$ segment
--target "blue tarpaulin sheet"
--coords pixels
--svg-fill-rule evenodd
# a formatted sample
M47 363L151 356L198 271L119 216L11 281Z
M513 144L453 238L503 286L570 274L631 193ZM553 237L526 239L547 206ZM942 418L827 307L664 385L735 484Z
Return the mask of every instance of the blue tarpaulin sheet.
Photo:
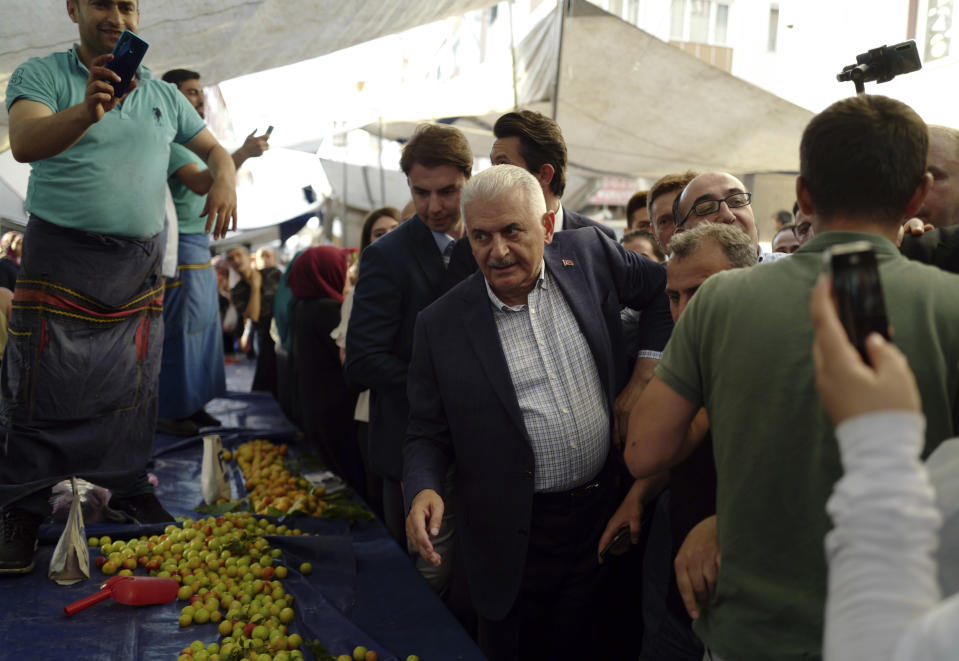
M308 639L318 639L332 654L349 653L357 644L378 651L380 660L404 659L414 653L424 661L457 659L482 660L483 655L413 567L405 551L400 549L378 521L349 524L344 521L299 517L288 523L312 534L308 537L269 536L270 545L283 550L281 562L291 568L283 588L296 597L294 631ZM127 606L108 600L68 618L62 607L98 590L103 574L92 566L97 553L91 552L91 579L64 588L47 579L47 568L62 526L49 524L42 526L36 569L29 575L0 579L0 659L63 659L172 660L195 639L210 643L218 640L215 624L179 628L178 621L183 602L141 607ZM265 393L231 393L206 407L225 426L217 431L228 450L256 437L289 443L295 453L297 429L284 417L272 396ZM151 472L158 477L157 495L171 514L201 517L192 509L201 503L200 482L202 438L182 439L157 435ZM86 535L122 539L160 533L165 525L143 526L87 523ZM234 462L233 495L242 495L242 479ZM314 569L308 577L300 574L296 568L308 560Z

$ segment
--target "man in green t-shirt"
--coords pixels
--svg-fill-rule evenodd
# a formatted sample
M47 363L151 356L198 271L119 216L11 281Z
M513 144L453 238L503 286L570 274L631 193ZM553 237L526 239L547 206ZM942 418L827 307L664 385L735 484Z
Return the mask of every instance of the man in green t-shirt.
M142 523L173 520L154 495L146 474L156 420L158 374L163 333L161 264L166 170L172 142L184 144L206 161L214 178L203 212L205 228L219 238L236 222L235 169L228 153L221 147L186 100L172 86L157 80L141 65L128 93L118 99L111 84L121 79L106 66L124 30L138 31L139 11L136 0L67 0L68 15L78 26L80 42L69 51L27 61L12 74L7 90L10 146L15 159L32 164L26 206L31 215L25 233L21 275L12 308L10 335L0 372L0 574L26 573L33 568L39 523L50 510L48 487L75 474L112 489L111 507Z
M217 281L210 258L210 241L205 229L205 220L201 214L214 179L201 159L186 147L174 143L171 148L168 171L170 188L178 218L177 276L166 281L163 313L165 332L159 384L159 407L157 430L162 433L183 436L197 435L202 427L219 426L220 422L204 409L210 400L225 394L224 358L218 308ZM163 80L174 85L204 119L204 94L199 72L175 68L163 75ZM237 170L248 158L261 156L268 148L269 133L257 137L254 133L248 135L242 146L231 155Z
M713 659L786 661L821 658L823 609L827 582L822 539L830 526L824 505L841 470L833 429L815 390L808 297L822 269L824 251L840 242L869 241L876 253L887 311L896 341L916 371L927 421L927 452L956 432L959 402L959 277L903 258L894 245L899 225L917 212L932 181L925 168L928 137L924 123L907 105L884 97L863 95L838 102L814 118L802 134L797 197L802 211L811 218L816 235L788 259L715 275L706 281L679 321L652 380L632 413L626 460L635 477L653 475L674 465L692 449L685 434L700 405L708 411L717 473L717 511L721 564L714 594L694 625ZM703 179L710 186L682 204L679 217L689 213L694 204L711 203L725 213L732 193L724 176Z

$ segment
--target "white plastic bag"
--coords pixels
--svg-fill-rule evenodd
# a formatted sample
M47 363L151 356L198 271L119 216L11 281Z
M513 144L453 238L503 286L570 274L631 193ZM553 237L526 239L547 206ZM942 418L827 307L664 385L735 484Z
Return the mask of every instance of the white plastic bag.
M71 480L73 497L64 530L57 544L50 563L48 575L50 579L61 585L70 585L90 577L89 554L84 525L77 480L74 476Z
M203 455L201 469L201 490L204 501L207 505L215 504L220 498L228 500L231 498L231 490L226 466L222 458L223 449L220 437L216 435L203 436Z

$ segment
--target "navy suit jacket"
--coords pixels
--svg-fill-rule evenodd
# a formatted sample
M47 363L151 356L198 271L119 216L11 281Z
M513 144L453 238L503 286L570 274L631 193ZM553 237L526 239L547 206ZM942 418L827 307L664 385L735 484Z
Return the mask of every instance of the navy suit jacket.
M901 247L901 252L911 259L934 265L942 269L955 273L959 273L959 225L937 228L917 237L908 232L904 235Z
M455 463L456 535L461 539L471 596L479 615L496 620L506 615L517 597L524 571L534 492L534 456L500 342L482 272L478 271L419 314L408 380L411 412L404 453L404 490L407 508L415 495L427 487L440 494L448 466ZM628 378L619 311L624 303L649 312L643 316L660 320L664 345L672 325L665 293L665 267L624 249L594 228L557 233L545 250L545 265L565 297L594 358L611 417L614 399Z
M364 250L347 336L345 369L348 379L371 389L369 442L370 462L375 473L399 481L402 474L402 449L409 409L406 390L408 365L412 349L414 325L417 314L440 296L445 270L441 256L431 231L415 214Z
M563 231L568 230L577 229L585 227L597 227L610 238L615 241L617 237L613 229L586 216L570 211L564 207L563 209L564 215L564 226Z

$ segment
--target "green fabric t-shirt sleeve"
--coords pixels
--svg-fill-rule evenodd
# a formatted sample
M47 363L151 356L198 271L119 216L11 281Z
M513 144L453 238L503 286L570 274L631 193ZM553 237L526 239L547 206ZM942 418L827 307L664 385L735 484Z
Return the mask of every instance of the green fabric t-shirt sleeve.
M63 110L57 94L59 77L50 69L46 60L41 58L31 58L17 68L10 77L6 92L6 105L7 111L17 100L25 99L42 103L47 106L54 112Z
M168 167L168 176L171 177L181 168L191 163L196 163L201 170L207 167L198 156L188 148L178 143L172 143L171 148L170 159Z
M174 139L175 143L184 144L188 143L207 127L204 121L182 93L178 90L174 84L162 82L170 96L170 102L175 109L177 134Z
M177 143L171 143L170 148L170 161L168 165L168 182L177 213L179 233L184 234L205 234L206 218L200 216L205 206L206 196L196 194L177 178L175 173L183 167L192 163L196 164L199 169L203 170L207 168L198 156L188 148Z
M201 158L179 141L184 134L192 137L182 142L187 142L205 128L205 124L196 111L173 84L163 83L166 93L171 94L171 102L177 113L176 127L178 132L174 142L170 146L170 154L167 173L170 188L176 207L179 223L180 234L201 234L205 232L206 218L199 217L205 205L206 196L196 194L174 176L177 170L193 162L202 170L207 167Z

